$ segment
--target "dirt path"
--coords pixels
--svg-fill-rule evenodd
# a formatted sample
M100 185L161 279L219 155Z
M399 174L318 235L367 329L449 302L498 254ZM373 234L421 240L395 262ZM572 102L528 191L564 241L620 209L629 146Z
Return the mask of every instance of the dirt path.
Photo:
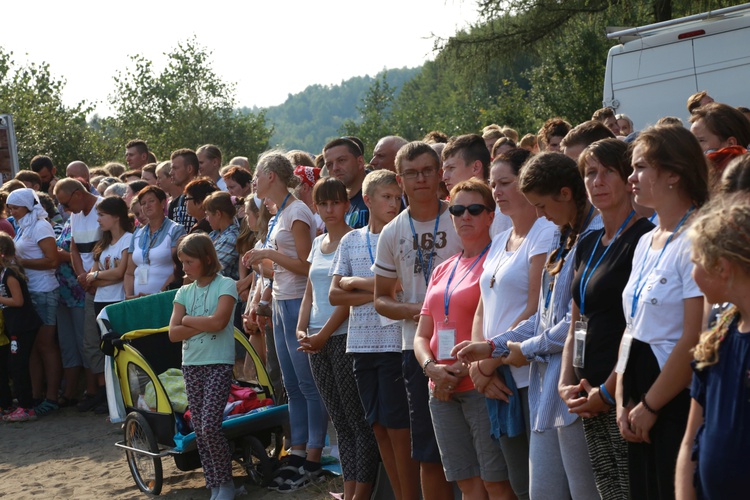
M120 424L111 424L105 417L88 413L82 414L73 409L64 409L55 414L33 422L9 424L0 422L0 497L6 496L15 500L28 499L143 499L148 497L137 489L129 471L124 452L114 447L114 443L122 439ZM202 471L182 472L176 468L171 457L163 460L164 474L164 485L161 496L178 500L208 499L210 495L205 488ZM247 494L237 498L273 500L290 499L309 500L331 498L327 491L343 491L340 478L325 483L311 486L298 493L284 495L246 484ZM247 477L241 467L235 463L234 476L236 487L243 485Z

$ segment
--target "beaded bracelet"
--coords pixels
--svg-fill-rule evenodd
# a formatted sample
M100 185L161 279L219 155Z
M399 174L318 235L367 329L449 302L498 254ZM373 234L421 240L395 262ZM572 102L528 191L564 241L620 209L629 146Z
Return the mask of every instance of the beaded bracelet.
M655 410L649 406L646 400L646 393L644 393L641 398L641 402L646 410L650 413L654 415L658 415L660 411Z

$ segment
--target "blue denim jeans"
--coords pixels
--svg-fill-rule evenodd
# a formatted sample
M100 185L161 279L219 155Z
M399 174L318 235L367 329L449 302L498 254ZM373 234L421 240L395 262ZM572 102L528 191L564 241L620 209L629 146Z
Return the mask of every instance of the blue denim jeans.
M277 300L273 299L273 318L274 338L283 380L288 398L292 446L305 445L309 448L320 448L324 446L327 429L328 417L324 404L313 377L308 354L297 350L299 346L296 336L296 328L302 299Z

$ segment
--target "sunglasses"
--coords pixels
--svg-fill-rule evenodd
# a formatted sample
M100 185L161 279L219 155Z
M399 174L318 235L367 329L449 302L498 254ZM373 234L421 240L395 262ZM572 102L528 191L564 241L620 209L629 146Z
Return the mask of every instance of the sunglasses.
M485 206L481 204L473 204L468 206L460 205L455 205L449 206L449 210L452 215L458 217L463 216L464 212L468 210L469 214L472 216L478 216L484 211L489 209Z

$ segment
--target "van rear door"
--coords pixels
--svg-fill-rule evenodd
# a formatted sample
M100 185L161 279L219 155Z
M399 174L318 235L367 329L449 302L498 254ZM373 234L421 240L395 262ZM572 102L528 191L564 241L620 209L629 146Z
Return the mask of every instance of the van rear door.
M750 83L750 52L747 45L750 40L750 26L737 29L712 36L698 37L692 40L696 72L697 90L706 89L716 101L727 103L734 106L741 106L750 107L750 95L747 90Z

